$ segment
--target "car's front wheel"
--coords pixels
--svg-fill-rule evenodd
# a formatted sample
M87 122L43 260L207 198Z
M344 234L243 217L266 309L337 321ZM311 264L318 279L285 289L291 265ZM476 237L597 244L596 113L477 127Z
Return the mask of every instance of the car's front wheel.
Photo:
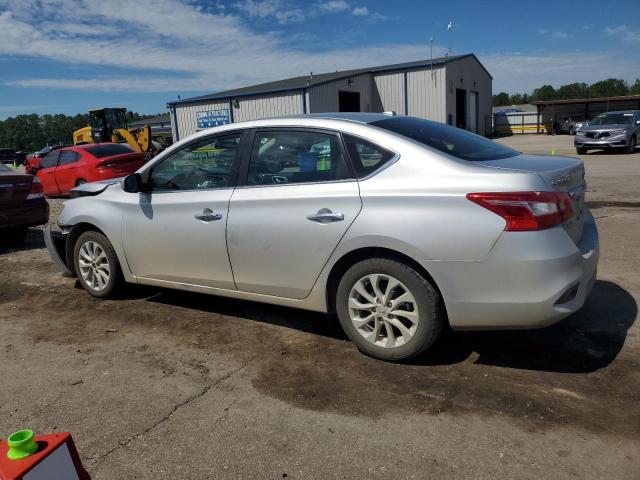
M351 340L364 353L383 360L400 361L417 357L425 351L437 338L445 321L445 314L439 294L430 282L414 269L397 261L384 258L362 260L347 270L340 281L336 296L336 308L342 328Z
M636 138L634 134L630 139L627 148L627 153L631 153L629 154L635 153L636 145Z
M581 155L585 155L587 153L587 149L583 147L576 147L576 150L577 154Z
M112 296L120 286L123 281L119 262L112 245L104 235L95 231L88 231L81 234L76 241L74 249L74 261L76 274L83 288L94 297L105 298Z

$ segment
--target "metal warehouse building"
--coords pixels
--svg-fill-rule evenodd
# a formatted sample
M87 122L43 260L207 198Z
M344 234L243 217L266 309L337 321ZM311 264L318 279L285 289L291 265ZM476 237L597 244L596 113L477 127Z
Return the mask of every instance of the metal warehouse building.
M492 77L474 54L467 54L400 64L302 76L191 98L169 103L173 140L177 141L202 129L224 124L268 117L325 112L379 112L388 111L442 122L485 135L491 134Z

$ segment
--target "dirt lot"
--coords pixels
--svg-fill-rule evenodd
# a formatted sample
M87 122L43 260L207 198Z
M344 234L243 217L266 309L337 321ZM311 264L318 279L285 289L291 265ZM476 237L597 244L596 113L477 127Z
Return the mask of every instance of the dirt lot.
M585 155L590 200L601 234L601 261L595 290L583 310L552 328L528 332L447 333L424 358L412 365L386 364L359 354L330 320L313 313L178 292L131 287L125 300L97 301L56 272L44 249L40 232L34 229L23 249L0 254L0 436L28 426L39 432L72 431L84 463L93 479L232 478L312 479L343 478L470 478L527 479L531 478L640 479L640 345L637 303L640 295L640 155ZM570 137L511 137L500 141L527 152L573 154Z

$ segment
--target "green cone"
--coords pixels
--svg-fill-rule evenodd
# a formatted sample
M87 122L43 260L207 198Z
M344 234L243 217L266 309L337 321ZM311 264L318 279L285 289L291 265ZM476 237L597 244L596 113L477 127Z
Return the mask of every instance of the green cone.
M7 440L9 448L7 455L8 459L16 460L26 458L37 451L38 447L34 439L34 434L32 430L25 429L16 432L10 435Z

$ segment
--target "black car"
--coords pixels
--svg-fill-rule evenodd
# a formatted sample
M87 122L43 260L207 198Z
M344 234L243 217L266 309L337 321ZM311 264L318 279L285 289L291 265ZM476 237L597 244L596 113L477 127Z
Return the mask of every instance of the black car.
M49 214L49 207L43 195L43 187L37 177L17 172L0 163L0 245L17 245L23 241L30 226L42 225L48 222Z
M19 162L19 158L18 154L14 149L10 148L0 148L0 162L3 163L7 163L9 164L15 162L13 161Z

